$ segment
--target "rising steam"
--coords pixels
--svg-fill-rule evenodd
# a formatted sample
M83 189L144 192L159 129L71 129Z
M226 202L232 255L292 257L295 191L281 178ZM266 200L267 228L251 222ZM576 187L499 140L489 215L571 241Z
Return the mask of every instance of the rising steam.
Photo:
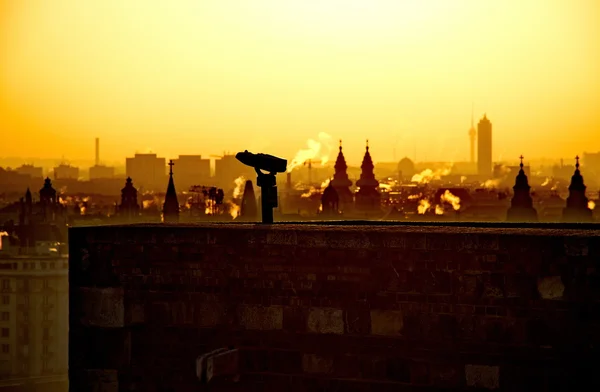
M431 205L429 201L425 199L423 199L419 201L419 204L417 208L418 214L425 214L431 207Z
M434 171L431 169L426 169L420 173L413 175L410 181L422 184L426 184L434 180L440 180L443 176L447 176L451 173L452 167L448 167L443 169L437 169Z
M453 194L448 190L446 190L441 196L441 198L440 198L442 202L446 202L452 205L453 209L457 212L461 207L460 203L461 201L459 197Z
M295 168L302 165L309 160L320 160L321 164L323 165L327 163L333 146L332 137L326 133L322 132L318 136L318 142L310 138L307 142L308 148L300 150L288 165L287 172L290 173Z

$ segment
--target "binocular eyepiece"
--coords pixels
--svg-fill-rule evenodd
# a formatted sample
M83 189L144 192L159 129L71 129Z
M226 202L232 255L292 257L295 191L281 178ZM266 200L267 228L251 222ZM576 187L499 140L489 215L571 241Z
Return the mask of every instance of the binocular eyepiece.
M261 189L261 200L262 222L269 224L273 223L273 208L278 207L278 202L276 180L276 174L286 172L287 170L287 160L270 155L261 153L257 154L250 153L247 150L236 154L236 159L242 163L255 169L257 173L257 184ZM261 170L268 172L264 174Z
M286 172L287 168L287 160L270 155L266 154L258 153L260 154L254 154L247 151L236 153L236 159L242 163L253 168L263 170L270 173L282 173Z

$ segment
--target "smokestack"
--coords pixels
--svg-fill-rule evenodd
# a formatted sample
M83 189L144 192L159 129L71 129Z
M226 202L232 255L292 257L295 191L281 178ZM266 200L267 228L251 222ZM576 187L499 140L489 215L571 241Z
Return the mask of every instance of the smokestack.
M99 143L99 138L96 138L95 141L95 165L98 166L99 166L100 161L99 148L100 148Z
M291 180L291 173L288 172L287 174L287 178L286 187L288 191L290 191L292 187Z

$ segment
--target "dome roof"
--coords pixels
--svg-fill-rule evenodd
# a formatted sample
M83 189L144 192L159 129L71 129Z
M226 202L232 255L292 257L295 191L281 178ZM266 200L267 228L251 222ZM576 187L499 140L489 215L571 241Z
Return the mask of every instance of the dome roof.
M415 171L415 166L412 160L407 157L404 157L406 158L401 159L398 164L398 170L403 172L404 173L409 174Z

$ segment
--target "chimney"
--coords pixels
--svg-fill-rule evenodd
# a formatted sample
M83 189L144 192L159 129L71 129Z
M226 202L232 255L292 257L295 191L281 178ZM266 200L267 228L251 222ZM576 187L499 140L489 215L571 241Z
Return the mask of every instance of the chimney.
M286 188L289 192L290 191L292 187L291 178L291 173L289 172L288 171L287 176Z
M95 165L98 166L99 166L100 161L99 148L99 138L96 138L95 141Z

